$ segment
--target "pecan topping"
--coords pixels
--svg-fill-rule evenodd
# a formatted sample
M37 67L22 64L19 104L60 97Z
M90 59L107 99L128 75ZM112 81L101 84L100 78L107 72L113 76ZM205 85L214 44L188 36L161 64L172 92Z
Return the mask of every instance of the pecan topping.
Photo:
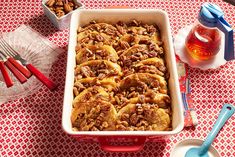
M91 67L85 66L83 67L81 67L81 71L82 75L86 76L84 77L89 77L94 75L90 68Z
M75 76L73 90L74 95L73 110L71 118L73 131L91 131L114 130L132 131L141 130L171 130L171 115L172 113L170 105L171 101L167 90L167 80L169 76L164 60L164 55L163 42L161 41L159 28L155 25L142 24L140 21L134 20L128 23L120 22L113 24L101 23L93 21L83 27L78 28L77 33L79 34L76 49L76 61ZM50 0L47 5L51 5L50 10L56 13L62 10L61 15L67 13L74 7L69 3L65 5L58 4L55 9L53 4L63 0Z

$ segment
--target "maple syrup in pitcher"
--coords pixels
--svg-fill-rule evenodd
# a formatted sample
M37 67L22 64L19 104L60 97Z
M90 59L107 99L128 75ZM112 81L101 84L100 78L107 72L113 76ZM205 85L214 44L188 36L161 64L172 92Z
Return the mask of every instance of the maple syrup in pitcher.
M193 58L197 60L207 60L212 58L219 52L221 43L221 36L220 31L216 28L210 28L203 25L198 22L191 30L188 35L185 41L186 50L190 55Z

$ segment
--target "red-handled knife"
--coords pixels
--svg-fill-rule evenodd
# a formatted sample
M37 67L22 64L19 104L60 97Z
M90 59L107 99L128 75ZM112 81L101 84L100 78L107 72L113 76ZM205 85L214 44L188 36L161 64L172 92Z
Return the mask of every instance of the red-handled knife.
M51 90L54 90L57 86L57 84L56 84L48 78L43 74L35 67L31 64L27 63L27 61L22 58L18 53L15 53L15 56L11 56L15 59L18 60L25 66L26 66L29 71L39 80Z
M2 61L0 61L0 69L2 74L7 87L9 88L9 87L13 86L13 82L10 77L4 65L4 62Z
M8 61L10 60L7 60L7 58L6 54L1 51L0 52L2 60L3 58L4 63L8 68L14 75L21 83L25 83L27 80L27 78L14 66Z
M9 57L7 60L17 68L26 78L30 78L32 75L32 73L26 68L12 57Z

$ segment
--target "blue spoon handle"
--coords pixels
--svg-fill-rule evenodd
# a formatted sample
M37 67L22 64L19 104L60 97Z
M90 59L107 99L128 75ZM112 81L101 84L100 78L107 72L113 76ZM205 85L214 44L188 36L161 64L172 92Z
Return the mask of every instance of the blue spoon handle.
M200 148L199 153L199 155L205 154L208 150L210 146L216 137L219 132L226 122L233 114L235 110L234 106L229 104L225 104L222 109L214 126L213 127L213 128L202 145Z

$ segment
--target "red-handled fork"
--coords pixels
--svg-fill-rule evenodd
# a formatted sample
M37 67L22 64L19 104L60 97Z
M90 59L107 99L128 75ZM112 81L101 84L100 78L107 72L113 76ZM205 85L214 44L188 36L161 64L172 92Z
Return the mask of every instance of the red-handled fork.
M3 59L4 63L8 68L14 75L21 83L25 83L27 80L24 76L16 67L11 64L12 63L8 61L10 60L7 60L6 56L1 50L0 53L2 56L1 58Z
M13 82L10 77L4 65L4 63L1 59L0 61L0 69L2 74L7 87L9 88L9 87L13 86Z
M4 53L2 52L7 59L7 61L14 65L26 78L30 78L32 74L31 73L28 69L27 69L21 64L12 57L11 56L10 52L9 54L10 50L10 49L6 42L5 43L3 38L1 41L0 39L0 45L1 47L4 51Z
M12 62L18 62L14 60L16 60L20 61L22 64L22 65L26 66L27 69L39 80L51 90L54 90L57 86L57 84L56 84L48 78L43 74L35 67L32 64L28 63L27 62L27 61L20 56L3 38L0 41L0 46L6 51L9 56L9 62L10 62L16 66L17 66L17 64Z

